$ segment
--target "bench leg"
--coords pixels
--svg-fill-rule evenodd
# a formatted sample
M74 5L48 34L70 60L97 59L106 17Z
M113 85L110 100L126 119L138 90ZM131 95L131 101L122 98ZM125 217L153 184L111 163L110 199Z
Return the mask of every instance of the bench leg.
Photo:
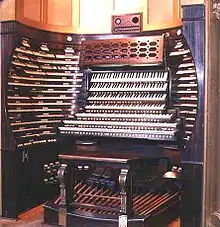
M130 217L132 214L132 208L133 210L132 203L132 181L131 176L128 169L121 169L121 171L119 177L120 194L121 200L120 208L120 212L122 215L126 215Z
M58 171L58 177L60 184L60 197L61 197L59 205L58 218L58 224L61 226L67 226L67 201L66 194L65 177L65 172L67 165L63 164L62 164Z

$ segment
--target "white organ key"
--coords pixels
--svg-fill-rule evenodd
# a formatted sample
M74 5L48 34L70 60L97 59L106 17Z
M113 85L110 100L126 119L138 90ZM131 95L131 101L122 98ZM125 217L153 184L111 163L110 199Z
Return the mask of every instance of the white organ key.
M141 138L157 140L164 140L162 139L170 140L174 140L175 138L175 132L174 130L170 131L169 130L165 131L161 130L138 130L124 129L120 129L100 128L92 128L84 127L86 128L74 127L59 127L60 132L66 134L88 135L103 136L111 136L124 137L129 138L127 137L136 138Z
M91 80L90 82L133 82L166 82L168 79L168 71L151 71L153 72L147 71L149 72L122 72L118 73L114 72L110 73L106 72L107 73L96 73L92 74Z
M118 93L115 95L106 92L106 93L104 96L102 92L98 93L94 93L93 95L89 96L87 100L92 101L99 101L97 100L104 101L165 101L167 96L167 94L152 94L144 93L138 94L132 93L134 94L126 93L122 94Z
M99 113L76 113L75 116L78 117L95 118L110 118L108 119L115 118L131 118L144 119L161 120L170 120L173 116L173 114L123 114Z
M163 110L165 108L165 104L158 104L160 105L150 104L134 105L132 104L128 105L122 104L118 104L116 105L89 105L85 106L85 109L91 109L108 110L140 110Z
M168 84L166 83L148 83L150 82L144 83L139 83L141 82L135 83L120 83L114 82L116 83L94 83L89 90L90 91L140 91L166 91L168 86Z
M69 126L78 125L89 125L112 126L122 126L124 127L126 126L137 127L161 128L163 128L163 130L166 130L166 128L169 130L176 130L177 124L178 123L172 123L148 122L121 122L103 121L91 121L73 120L66 120L65 119L64 124Z

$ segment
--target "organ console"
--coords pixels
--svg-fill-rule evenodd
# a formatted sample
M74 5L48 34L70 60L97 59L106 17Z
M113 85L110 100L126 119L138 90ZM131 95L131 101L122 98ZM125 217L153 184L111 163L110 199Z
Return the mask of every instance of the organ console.
M4 121L6 139L4 143L6 157L4 179L7 184L5 192L8 196L4 202L4 215L14 217L23 211L44 201L44 221L48 224L54 224L80 226L165 226L171 221L180 218L182 226L198 226L199 221L194 219L201 214L191 203L200 205L201 180L200 162L203 119L202 98L203 86L201 82L203 77L199 61L202 55L201 38L191 36L189 31L199 29L196 19L191 22L188 17L193 15L191 7L184 9L185 25L160 29L152 29L147 31L141 20L147 20L146 12L127 15L114 14L112 34L70 34L58 34L30 28L16 23L16 38L11 46L11 54L8 60L4 94L6 115ZM131 19L137 16L140 21L134 24L126 24L126 17ZM122 24L117 25L117 18L122 19ZM11 174L16 181L9 181Z
M104 219L108 226L148 226L152 220L159 219L166 223L179 215L180 204L182 191L181 182L181 174L182 170L180 162L181 153L185 150L196 120L197 104L197 80L194 62L189 48L182 34L181 27L151 35L135 36L123 38L102 39L94 40L86 39L82 41L80 55L80 68L86 81L83 95L84 103L72 117L63 121L63 125L58 127L60 142L63 149L59 155L61 163L58 173L60 184L60 196L53 201L45 204L45 222L50 223L57 222L61 225L73 224L77 226L81 224L99 226L104 225ZM173 217L164 215L168 212L172 213Z

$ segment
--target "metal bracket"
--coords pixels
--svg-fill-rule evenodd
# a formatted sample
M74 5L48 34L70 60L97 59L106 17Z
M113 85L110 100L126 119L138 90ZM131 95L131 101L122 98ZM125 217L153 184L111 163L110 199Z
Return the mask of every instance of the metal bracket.
M121 172L119 176L119 184L120 188L121 204L121 209L120 209L122 214L127 214L128 210L127 212L127 204L128 206L127 201L128 203L127 198L127 190L126 192L127 186L126 188L127 183L126 180L127 182L128 169L121 169Z
M127 215L120 215L119 218L119 227L127 227L128 225L128 220Z
M29 159L29 151L27 150L23 150L22 153L22 162L24 163L28 163Z

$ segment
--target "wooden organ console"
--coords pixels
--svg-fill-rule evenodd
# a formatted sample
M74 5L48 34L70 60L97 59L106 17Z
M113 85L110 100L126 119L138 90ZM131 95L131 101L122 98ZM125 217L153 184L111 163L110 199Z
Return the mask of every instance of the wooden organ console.
M178 216L182 192L180 156L186 147L196 120L197 108L197 77L194 62L189 48L182 34L181 27L148 35L132 36L124 38L86 39L82 41L80 53L80 67L86 82L83 97L85 98L84 103L72 117L63 121L63 125L57 128L63 149L59 156L61 164L58 174L60 181L60 196L53 201L45 204L45 222L50 224L57 223L64 225L72 224L76 226L85 225L106 226L147 226L153 219L154 225L157 220L163 221L156 226L169 222L171 217L163 214L171 213Z
M5 136L3 157L4 163L3 173L5 185L3 208L3 216L15 217L21 212L47 200L44 204L44 222L50 224L81 226L164 226L179 216L183 227L198 227L199 220L195 220L195 213L191 201L200 204L195 196L201 192L201 172L200 163L203 116L202 101L203 84L201 63L202 49L201 40L191 36L190 32L200 28L196 23L189 21L187 17L192 17L194 10L187 6L184 10L185 24L181 27L149 31L142 31L143 27L135 23L140 32L132 33L133 27L116 26L113 34L59 34L31 28L15 22L6 26L2 32L11 32L11 39L5 41L9 48L4 50L10 54L10 59L3 59L7 68L4 72L7 76L5 80L6 88L3 92L5 114L4 123ZM195 6L195 12L201 13L199 6ZM140 20L144 15L138 14ZM120 34L121 29L126 32Z

